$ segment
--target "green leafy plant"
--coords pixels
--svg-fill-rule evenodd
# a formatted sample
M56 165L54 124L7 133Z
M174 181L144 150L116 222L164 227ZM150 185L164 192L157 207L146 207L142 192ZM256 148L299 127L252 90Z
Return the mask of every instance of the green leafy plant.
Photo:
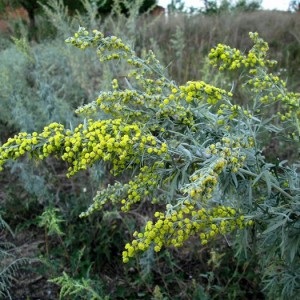
M62 236L63 234L62 229L61 231L60 224L64 221L57 214L59 211L59 209L51 207L48 207L42 214L38 219L38 225L39 227L43 227L45 231L45 242L46 252L48 256L49 254L49 245L48 236L53 235Z
M17 258L13 251L14 246L11 242L0 241L0 296L6 299L12 299L10 292L10 288L13 284L13 280L17 277L19 271L27 262L28 264L28 259L24 258ZM11 229L7 223L3 219L0 213L0 237L2 240L2 235L4 232L4 230L12 235L14 234Z
M165 71L151 50L141 57L137 56L131 47L115 36L106 36L95 29L91 34L82 27L67 42L81 49L96 48L100 62L126 60L127 68L122 80L116 78L112 80L112 90L101 92L96 100L77 109L76 113L86 117L78 127L67 129L60 123L51 123L41 132L20 132L0 147L0 169L10 159L17 159L27 154L31 159L42 160L50 156L59 157L69 165L67 176L72 176L102 161L111 174L115 177L115 181L99 191L88 209L79 216L83 218L111 207L111 203L125 214L138 205L153 205L156 210L150 220L146 219L143 230L134 232L132 241L126 244L123 253L123 262L128 263L134 256L146 251L160 252L165 247L181 248L192 236L198 236L203 246L212 242L220 236L237 244L237 256L260 255L265 292L271 297L294 297L300 287L296 277L300 275L299 252L299 178L298 167L292 160L271 164L263 153L263 136L273 131L279 138L282 144L289 143L298 146L300 129L299 122L299 94L288 92L283 81L268 70L276 63L267 59L268 44L255 33L249 33L254 45L247 54L220 43L210 51L209 57L212 65L223 71L234 73L248 98L246 108L234 102L234 86L229 92L202 81L190 81L180 86L166 77ZM99 110L104 114L99 119Z
M98 286L98 290L99 288L99 280L95 283L93 283L90 279L86 279L82 278L83 279L76 280L70 277L64 272L63 275L54 279L50 280L52 282L60 285L61 286L60 295L60 299L68 299L68 296L70 296L69 300L70 299L88 299L86 298L93 300L105 300L109 299L109 298L105 296L103 297L99 295L97 291L92 287L93 284ZM73 297L76 296L76 298Z

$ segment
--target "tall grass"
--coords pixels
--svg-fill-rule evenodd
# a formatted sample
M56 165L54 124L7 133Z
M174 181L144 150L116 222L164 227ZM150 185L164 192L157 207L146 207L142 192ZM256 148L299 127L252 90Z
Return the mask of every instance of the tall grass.
M190 16L185 14L171 15L166 19L162 17L151 23L147 29L147 19L143 30L138 31L141 40L145 42L154 37L163 52L163 63L168 66L169 73L175 76L174 79L184 82L193 79L197 79L201 77L201 67L204 62L204 58L208 51L218 43L225 43L233 47L244 50L249 49L250 45L246 37L248 32L258 32L264 39L269 41L270 47L270 54L274 59L278 60L278 69L284 69L288 78L288 85L295 87L299 87L298 73L300 40L299 31L300 21L299 14L286 12L266 11L257 11L257 12L233 14L225 14L212 16L198 15ZM179 27L184 37L184 45L181 54L184 59L184 68L178 66L176 52L172 41ZM145 48L152 45L145 43Z

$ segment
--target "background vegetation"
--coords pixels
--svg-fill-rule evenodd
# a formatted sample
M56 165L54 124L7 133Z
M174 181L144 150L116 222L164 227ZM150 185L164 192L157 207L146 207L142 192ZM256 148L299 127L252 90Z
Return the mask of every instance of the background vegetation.
M129 240L135 228L139 227L152 212L153 208L140 206L129 214L121 214L112 205L111 212L101 212L82 220L77 216L89 206L96 191L113 182L104 167L96 166L70 179L65 178L66 165L52 158L36 164L30 163L25 158L9 165L0 175L0 295L14 299L29 298L58 299L61 286L66 299L148 299L275 299L261 284L261 270L254 256L237 255L239 242L226 243L221 239L203 247L198 240L191 239L182 249L165 250L156 255L146 253L127 265L123 265L121 255L125 241ZM100 28L106 35L116 35L131 44L138 54L143 54L146 49L152 49L166 69L166 74L180 84L193 80L203 80L219 87L230 89L232 78L222 76L208 65L207 55L210 49L221 42L245 51L251 47L247 32L256 31L270 44L270 57L278 61L275 72L285 79L290 90L300 91L299 67L300 63L300 19L297 13L285 12L224 10L220 13L207 14L203 13L189 14L176 11L167 17L148 14L140 15L139 6L132 6L125 16L116 4L109 15L103 16L93 1L82 1L82 7L79 13L67 10L63 1L43 1L35 17L34 34L29 19L12 17L6 20L5 29L0 34L0 134L2 143L19 131L41 131L45 124L55 121L74 128L81 120L73 113L77 107L97 98L100 91L107 90L116 74L122 80L122 65L99 64L96 56L88 49L82 52L66 45L64 39L72 35L81 25L89 29ZM294 162L298 160L297 146L282 147L275 134L264 135L266 143L265 154L269 160L275 162L285 160ZM248 104L241 90L239 103ZM282 286L282 282L270 282L272 288Z

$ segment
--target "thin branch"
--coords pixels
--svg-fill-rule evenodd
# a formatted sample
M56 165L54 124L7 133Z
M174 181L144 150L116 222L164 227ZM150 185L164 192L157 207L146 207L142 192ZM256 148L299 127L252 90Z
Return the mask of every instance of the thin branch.
M292 196L286 192L281 188L275 184L274 183L270 183L272 187L288 198L291 200L293 199L293 196ZM242 173L255 177L257 177L257 174L254 173L250 171L240 168L239 171Z

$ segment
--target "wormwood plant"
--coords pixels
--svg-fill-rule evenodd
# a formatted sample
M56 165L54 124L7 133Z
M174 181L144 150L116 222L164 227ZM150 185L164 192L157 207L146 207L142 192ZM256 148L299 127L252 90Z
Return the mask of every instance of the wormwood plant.
M20 132L0 147L0 169L11 159L18 159L26 154L32 159L42 160L51 155L61 159L69 165L67 176L71 176L101 161L115 178L114 182L98 192L89 208L79 216L83 218L106 208L112 203L125 213L133 209L140 203L146 206L151 203L157 210L153 216L147 216L142 230L134 232L132 241L127 243L123 252L123 262L127 263L140 252L149 251L159 252L163 247L180 247L192 236L198 236L203 246L222 235L229 244L239 240L238 254L260 256L266 292L272 297L288 298L295 295L300 287L298 279L300 275L299 252L299 175L296 163L285 161L272 164L267 162L263 153L263 136L270 132L275 133L282 144L299 145L299 94L288 92L283 81L268 70L276 63L267 59L268 44L255 33L249 33L254 46L246 53L221 44L212 49L209 55L210 62L221 71L233 72L248 96L247 107L235 104L234 97L235 90L227 91L201 81L190 81L180 86L166 77L164 69L151 50L139 58L131 47L115 36L105 36L95 29L91 34L82 27L65 42L81 49L94 48L101 62L111 61L117 64L123 59L128 63L125 74L116 74L110 91L102 91L96 100L77 109L76 113L85 117L82 123L75 128L66 129L62 124L54 122L46 126L42 132ZM99 118L99 111L103 112L103 118Z

